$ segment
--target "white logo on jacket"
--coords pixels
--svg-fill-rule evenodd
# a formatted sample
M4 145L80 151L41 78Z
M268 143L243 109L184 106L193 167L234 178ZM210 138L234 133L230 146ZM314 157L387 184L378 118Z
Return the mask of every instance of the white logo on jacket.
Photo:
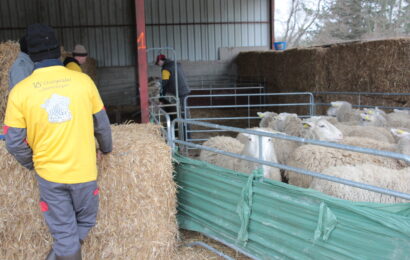
M60 123L68 121L70 121L72 117L71 113L69 109L70 99L67 97L61 96L57 94L53 94L50 98L46 100L44 104L40 106L47 111L48 115L48 121L51 123Z

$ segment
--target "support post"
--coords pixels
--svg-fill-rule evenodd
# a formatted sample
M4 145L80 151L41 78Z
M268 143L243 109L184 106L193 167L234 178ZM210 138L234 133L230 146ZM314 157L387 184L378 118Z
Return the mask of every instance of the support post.
M144 0L135 0L135 8L136 30L137 58L137 65L136 63L137 70L137 74L139 90L140 97L141 115L141 122L146 124L149 120L149 115L148 92L148 70L146 48L145 15Z
M270 0L269 5L269 16L270 24L269 22L270 32L270 44L269 48L272 49L274 49L275 36L275 32L274 28L275 28L274 24L275 10L275 0Z

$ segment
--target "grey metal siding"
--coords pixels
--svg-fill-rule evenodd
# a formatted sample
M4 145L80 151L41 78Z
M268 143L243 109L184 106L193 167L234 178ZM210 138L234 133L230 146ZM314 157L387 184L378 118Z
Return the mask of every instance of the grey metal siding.
M269 29L268 0L145 0L147 47L172 47L176 50L178 59L194 61L209 60L218 60L220 47L269 46ZM38 22L45 23L54 27L62 44L66 50L71 50L77 42L85 45L89 51L91 57L97 59L99 67L130 66L135 64L135 37L134 0L128 0L13 0L0 0L0 42L10 39L17 40L23 35L27 25ZM149 60L153 60L157 53L150 53Z
M47 24L53 27L56 31L60 41L66 50L72 50L75 44L78 43L85 45L89 52L90 56L97 60L100 67L127 66L135 64L135 53L133 44L135 40L134 3L132 0L71 0L67 1L45 0L1 0L0 3L1 12L0 17L0 41L4 41L9 39L18 40L24 33L27 25L38 22Z
M178 59L195 61L206 60L216 60L220 57L218 51L220 47L269 46L269 0L175 0L171 1L165 0L147 0L146 5L147 47L172 47L176 50ZM154 58L155 54L152 53L148 56L151 62Z

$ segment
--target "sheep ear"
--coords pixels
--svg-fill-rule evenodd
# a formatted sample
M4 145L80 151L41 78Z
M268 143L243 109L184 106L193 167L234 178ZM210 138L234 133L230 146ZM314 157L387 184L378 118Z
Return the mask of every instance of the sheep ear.
M260 118L264 118L266 114L267 113L261 112L257 112L257 114Z
M370 121L371 119L369 115L370 114L362 113L360 115L362 119L367 120L365 121Z
M396 128L391 128L390 130L392 134L398 137L403 137L401 136L409 135L410 133L406 131Z
M312 127L312 125L310 123L306 122L303 123L303 128L307 129Z

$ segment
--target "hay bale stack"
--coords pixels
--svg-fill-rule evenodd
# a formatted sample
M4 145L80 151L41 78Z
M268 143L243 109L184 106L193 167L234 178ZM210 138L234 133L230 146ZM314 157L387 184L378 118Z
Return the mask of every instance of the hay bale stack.
M403 38L401 39L394 39L352 43L339 44L332 46L327 50L324 61L328 68L327 80L333 91L353 91L376 92L408 92L410 89L410 38Z
M176 187L172 177L171 151L161 138L158 126L131 124L129 125L113 126L114 152L108 156L103 158L99 163L100 209L96 226L90 234L83 247L83 259L172 259L175 253L177 230L176 217ZM4 147L4 142L0 142L0 199L2 207L0 209L0 240L3 246L0 250L0 259L44 259L52 243L52 239L43 220L38 204L39 197L33 172L25 170L7 153Z
M240 53L236 60L238 67L238 76L243 76L266 79L267 87L267 92L297 92L301 91L318 92L324 91L365 92L410 92L410 37L375 41L346 43L320 47L291 49L284 51L252 52ZM378 97L368 97L361 98L361 104L395 106L409 106L408 97L387 97L382 100ZM357 104L357 97L347 96L346 98L338 96L332 99L345 100ZM291 100L281 99L281 103L293 103L299 101L292 98ZM321 102L327 102L332 101L324 97ZM270 100L276 103L280 100Z
M0 43L0 125L2 125L4 120L4 116L7 103L8 94L9 80L9 71L14 62L18 56L20 50L20 46L18 42L12 41L8 41Z

